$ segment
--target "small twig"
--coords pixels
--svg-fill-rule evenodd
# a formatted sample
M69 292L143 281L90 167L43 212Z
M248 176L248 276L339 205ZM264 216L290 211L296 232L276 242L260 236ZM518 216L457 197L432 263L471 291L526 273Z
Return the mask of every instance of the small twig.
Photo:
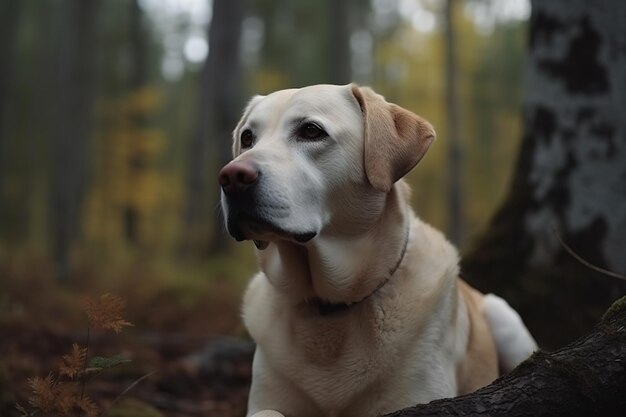
M103 414L103 416L108 414L108 413L113 406L127 393L131 390L142 381L147 378L153 375L156 372L151 372L149 373L144 375L136 380L132 383L117 396L112 402L107 409Z
M604 269L595 265L584 259L573 251L563 240L557 231L553 229L554 234L561 245L568 253L578 261L589 268L595 271L606 275L615 278L626 280L626 276L620 274L615 272Z

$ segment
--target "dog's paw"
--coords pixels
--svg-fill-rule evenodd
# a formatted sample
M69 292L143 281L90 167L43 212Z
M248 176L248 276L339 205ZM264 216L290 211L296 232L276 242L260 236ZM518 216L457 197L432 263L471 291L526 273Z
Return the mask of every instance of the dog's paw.
M272 410L264 410L258 412L251 416L252 417L284 417L284 415L279 412Z

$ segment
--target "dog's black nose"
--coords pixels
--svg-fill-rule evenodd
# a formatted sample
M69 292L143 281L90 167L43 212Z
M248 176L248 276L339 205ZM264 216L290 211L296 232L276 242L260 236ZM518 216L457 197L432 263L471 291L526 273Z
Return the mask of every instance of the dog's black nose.
M244 191L258 181L259 175L259 171L251 163L243 161L232 161L222 168L219 173L219 183L226 195L233 195Z

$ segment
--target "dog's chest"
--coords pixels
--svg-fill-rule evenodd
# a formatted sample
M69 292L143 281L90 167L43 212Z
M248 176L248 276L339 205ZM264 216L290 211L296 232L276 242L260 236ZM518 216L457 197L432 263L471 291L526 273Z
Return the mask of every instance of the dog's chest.
M367 320L355 320L353 315L340 313L339 317L315 317L290 321L285 333L282 342L289 346L289 354L272 360L279 367L281 372L304 392L329 415L342 415L338 412L345 409L377 380L387 374L393 373L393 364L397 362L401 343L398 333L398 321L390 322L385 314L370 314Z

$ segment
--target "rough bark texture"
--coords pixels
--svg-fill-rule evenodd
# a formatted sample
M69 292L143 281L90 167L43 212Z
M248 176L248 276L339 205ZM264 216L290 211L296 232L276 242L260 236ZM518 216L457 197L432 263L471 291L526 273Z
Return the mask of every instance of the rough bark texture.
M622 416L626 407L626 398L624 391L626 384L626 296L614 304L591 333L562 349L549 353L539 351L509 374L474 393L450 399L439 400L398 411L387 415L386 417L449 416L505 416L509 417L524 416Z
M69 261L71 246L77 235L80 218L79 214L87 179L89 155L88 149L91 138L93 111L94 71L94 63L97 11L99 0L73 0L65 4L67 15L66 28L62 38L63 45L59 59L59 76L56 107L58 108L57 123L52 143L53 165L51 196L53 252L58 274L61 278L69 276Z
M219 169L231 159L231 131L237 120L241 109L241 81L239 59L239 44L243 11L241 0L214 0L212 21L208 30L209 54L202 70L196 127L189 145L189 153L187 179L187 194L184 218L186 233L184 249L204 247L204 252L218 252L223 250L226 240L221 236L222 222L213 207L217 204L217 186L213 187L208 184L216 184L217 172L210 172L208 167L213 166ZM211 233L211 226L204 219L215 218ZM214 152L214 160L209 164L210 151Z
M626 273L626 144L626 30L626 2L619 0L583 1L534 0L532 4L527 94L524 115L525 131L509 195L473 248L464 258L462 268L469 281L481 290L501 294L520 312L540 344L549 347L562 346L567 340L587 332L602 314L602 307L626 293L626 282L592 272L567 253L558 242L555 232L581 257L596 265L622 274Z

